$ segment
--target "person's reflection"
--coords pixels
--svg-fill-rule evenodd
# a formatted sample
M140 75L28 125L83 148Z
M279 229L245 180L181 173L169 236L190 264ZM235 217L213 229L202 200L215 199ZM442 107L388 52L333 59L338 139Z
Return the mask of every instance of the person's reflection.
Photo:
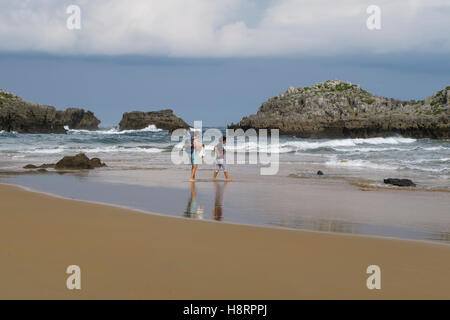
M185 213L185 217L195 218L199 219L203 219L203 210L202 206L197 203L196 191L195 182L190 182L190 195Z
M220 183L221 182L216 182L214 183L215 195L215 200L213 212L213 218L216 220L221 221L223 216L223 208L224 196L226 188L228 182Z

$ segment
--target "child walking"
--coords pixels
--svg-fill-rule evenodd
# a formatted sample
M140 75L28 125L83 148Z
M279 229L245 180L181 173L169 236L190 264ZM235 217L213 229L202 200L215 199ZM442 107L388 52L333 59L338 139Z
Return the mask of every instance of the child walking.
M221 142L216 146L214 148L216 155L216 162L213 180L216 181L216 178L220 170L222 169L224 173L227 182L228 181L232 181L228 174L228 171L225 165L225 157L226 151L224 146L226 143L226 138L224 135Z

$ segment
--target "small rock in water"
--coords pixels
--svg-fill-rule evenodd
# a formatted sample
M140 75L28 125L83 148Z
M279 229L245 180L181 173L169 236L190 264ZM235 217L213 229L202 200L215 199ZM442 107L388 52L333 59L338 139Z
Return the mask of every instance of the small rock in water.
M23 167L25 169L34 169L38 168L38 167L32 164L28 164Z
M408 179L404 179L388 178L389 179L384 179L384 183L398 186L403 187L415 187L416 185L414 182Z
M324 174L320 169L318 172L317 170L317 175L324 175Z

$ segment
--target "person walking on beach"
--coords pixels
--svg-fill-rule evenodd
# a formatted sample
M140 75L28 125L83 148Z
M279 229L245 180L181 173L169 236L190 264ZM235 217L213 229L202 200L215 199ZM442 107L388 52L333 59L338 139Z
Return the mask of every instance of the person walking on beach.
M199 164L199 155L201 148L200 142L198 140L200 136L200 132L196 131L191 139L191 164L192 164L190 181L195 181L195 176L198 164Z
M216 165L214 173L213 180L216 181L216 178L221 168L223 171L227 182L228 181L232 181L228 174L228 171L225 165L225 156L226 152L225 148L226 140L226 136L222 137L222 141L216 146L214 148L216 155Z

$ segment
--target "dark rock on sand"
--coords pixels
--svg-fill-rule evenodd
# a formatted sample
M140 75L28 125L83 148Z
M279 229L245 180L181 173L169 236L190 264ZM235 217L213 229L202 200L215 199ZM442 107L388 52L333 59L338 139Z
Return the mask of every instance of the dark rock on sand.
M388 178L389 179L384 179L384 183L398 186L403 187L415 187L416 185L414 182L408 179L404 179Z
M122 119L119 124L119 130L138 130L146 128L150 125L155 125L158 129L168 130L170 133L176 129L181 128L189 129L189 126L183 119L176 117L171 109L164 110L148 112L136 111L124 113Z
M57 110L53 107L25 101L13 94L0 89L0 130L11 131L15 131L21 133L66 133L65 125L72 129L76 129L97 130L100 122L91 111L84 111L84 109L73 108L69 108L65 111Z
M403 101L374 95L351 83L334 80L320 83L310 87L295 88L291 86L286 92L271 98L262 104L257 113L244 118L238 123L227 126L232 129L241 128L245 130L250 128L259 129L279 129L281 135L292 135L302 138L328 138L389 136L393 134L400 134L407 137L448 139L450 135L450 86L421 101Z
M89 159L84 153L80 153L75 156L65 156L64 158L57 162L55 168L58 169L91 169L106 166L99 158L95 158Z
M320 169L318 172L317 170L317 175L324 175L324 174Z

